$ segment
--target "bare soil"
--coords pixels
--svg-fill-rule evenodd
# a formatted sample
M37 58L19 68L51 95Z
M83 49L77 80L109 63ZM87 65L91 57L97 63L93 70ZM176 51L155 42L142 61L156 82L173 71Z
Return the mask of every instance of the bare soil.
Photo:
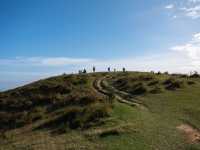
M186 140L190 143L200 143L200 131L197 129L188 124L182 124L178 126L177 125L177 129L185 134Z

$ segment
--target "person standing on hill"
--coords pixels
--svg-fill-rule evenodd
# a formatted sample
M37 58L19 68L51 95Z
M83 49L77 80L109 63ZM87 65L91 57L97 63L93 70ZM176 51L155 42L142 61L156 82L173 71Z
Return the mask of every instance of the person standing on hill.
M93 73L95 73L96 69L94 65L93 68Z
M83 72L85 75L87 73L86 69L84 69Z
M123 68L123 72L126 72L126 70L124 66Z
M108 67L108 72L110 72L110 67Z

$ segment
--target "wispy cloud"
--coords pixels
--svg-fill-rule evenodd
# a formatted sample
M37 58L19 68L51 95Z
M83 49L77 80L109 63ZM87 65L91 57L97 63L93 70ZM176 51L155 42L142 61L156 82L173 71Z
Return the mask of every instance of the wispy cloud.
M172 14L172 16L176 16L176 18L181 17L187 17L192 19L196 19L200 18L200 0L185 0L183 1L174 3L175 4L170 4L164 7L173 13ZM171 11L173 9L175 11Z
M191 61L191 63L192 63L194 67L198 67L199 69L200 65L200 33L196 33L195 35L194 33L192 40L188 42L187 42L184 44L172 47L171 49L173 50L181 53L188 57Z
M173 9L174 8L174 4L168 4L170 5L166 5L165 8L168 9Z
M190 7L186 8L188 7L180 8L180 10L182 10L184 12L185 16L189 17L193 19L197 19L200 18L200 5L199 5L192 7Z
M0 65L23 65L36 66L40 66L55 67L60 66L75 65L86 63L88 63L92 61L92 59L84 58L77 58L59 57L15 57L17 58L9 59L0 59Z

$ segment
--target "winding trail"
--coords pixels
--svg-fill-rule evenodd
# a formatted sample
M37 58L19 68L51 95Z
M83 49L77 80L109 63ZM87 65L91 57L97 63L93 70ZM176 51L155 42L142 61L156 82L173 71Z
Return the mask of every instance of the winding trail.
M111 77L107 76L105 76L100 78L99 78L95 80L93 85L96 90L101 93L108 96L112 95L121 103L128 104L126 105L137 107L143 110L148 110L148 108L139 102L138 103L138 99L134 98L129 94L125 92L117 90L117 89L110 85L109 84L106 80L107 80Z

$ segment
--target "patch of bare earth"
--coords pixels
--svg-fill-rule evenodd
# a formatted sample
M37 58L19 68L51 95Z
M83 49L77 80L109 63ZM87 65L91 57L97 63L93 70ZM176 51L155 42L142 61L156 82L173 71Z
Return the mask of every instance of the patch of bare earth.
M177 129L185 134L185 136L187 140L187 142L192 143L200 143L200 131L197 129L196 129L190 125L188 124L182 124L178 126L177 125Z

